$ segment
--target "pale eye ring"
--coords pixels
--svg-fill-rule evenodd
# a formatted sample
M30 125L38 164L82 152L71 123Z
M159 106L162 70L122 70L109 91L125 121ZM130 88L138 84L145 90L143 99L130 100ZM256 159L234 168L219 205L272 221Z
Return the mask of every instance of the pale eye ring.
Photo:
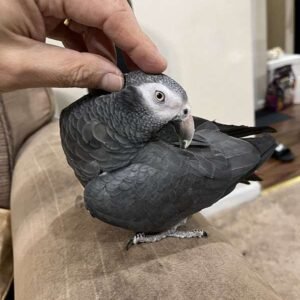
M164 93L160 91L156 91L155 94L157 102L160 102L161 103L165 101L165 95Z

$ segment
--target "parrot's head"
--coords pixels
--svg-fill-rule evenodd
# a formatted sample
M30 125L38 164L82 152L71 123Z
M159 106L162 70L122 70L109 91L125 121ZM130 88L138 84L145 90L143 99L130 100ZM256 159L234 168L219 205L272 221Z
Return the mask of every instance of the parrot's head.
M125 74L125 82L124 91L130 91L131 97L125 97L130 100L132 109L138 113L141 107L146 114L141 114L141 122L151 125L146 128L153 131L152 133L159 131L164 126L169 123L174 125L181 145L183 148L187 148L191 142L194 134L194 122L191 114L191 110L185 90L175 81L166 75L160 74L147 74L140 71L136 71Z

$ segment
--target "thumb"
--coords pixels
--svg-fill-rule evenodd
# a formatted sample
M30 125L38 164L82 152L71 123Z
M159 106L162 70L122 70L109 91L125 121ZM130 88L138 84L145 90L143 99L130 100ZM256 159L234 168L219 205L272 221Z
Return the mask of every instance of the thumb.
M124 80L121 71L111 62L107 59L98 55L89 53L85 53L46 44L40 42L30 41L29 46L18 47L9 53L14 56L14 63L10 63L10 67L14 69L13 73L13 77L15 81L14 88L33 87L43 86L46 87L75 87L100 88L109 91L119 91L123 86Z

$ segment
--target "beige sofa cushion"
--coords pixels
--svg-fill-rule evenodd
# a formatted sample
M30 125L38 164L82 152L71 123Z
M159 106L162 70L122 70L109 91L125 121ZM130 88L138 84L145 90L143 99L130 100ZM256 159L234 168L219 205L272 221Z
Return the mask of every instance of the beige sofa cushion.
M26 138L51 119L54 111L54 106L51 95L51 90L42 88L38 88L36 89L28 89L11 92L0 95L0 207L9 208L9 203L10 185L11 175L13 168L14 160L20 147Z
M222 229L231 240L231 242L243 252L247 261L252 265L255 270L271 283L275 290L283 299L294 300L300 300L300 203L299 199L300 191L300 176L265 190L260 198L240 208L219 215L212 220L217 227ZM243 236L239 235L243 231Z
M65 299L79 300L86 299L197 299L278 299L271 287L258 276L245 261L243 256L235 251L199 213L187 226L189 228L201 228L206 230L210 236L206 239L198 239L182 240L170 238L154 244L135 246L128 251L124 249L127 240L133 233L109 225L91 217L87 211L78 203L83 190L67 164L60 143L58 121L44 127L26 142L17 159L14 173L11 199L13 244L14 248L14 276L16 300Z
M4 209L0 209L0 300L4 299L9 289L13 276L12 252L11 234L10 225L10 214L9 210Z

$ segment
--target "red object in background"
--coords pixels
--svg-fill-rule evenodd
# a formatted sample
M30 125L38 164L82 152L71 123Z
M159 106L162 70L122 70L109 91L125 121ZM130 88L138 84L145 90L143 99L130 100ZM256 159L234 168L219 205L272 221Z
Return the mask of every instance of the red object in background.
M274 73L273 81L269 84L268 89L266 95L265 104L265 108L272 111L280 111L289 106L293 104L294 100L294 91L296 80L296 78L292 69L291 65L286 65L288 66L281 67L275 70Z

